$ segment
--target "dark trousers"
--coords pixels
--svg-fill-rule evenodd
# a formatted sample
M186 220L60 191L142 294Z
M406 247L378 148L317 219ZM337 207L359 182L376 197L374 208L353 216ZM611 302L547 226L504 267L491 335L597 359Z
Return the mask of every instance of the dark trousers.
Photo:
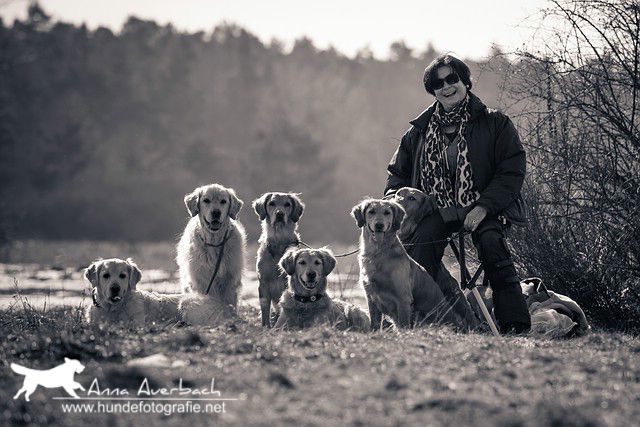
M519 329L526 329L530 327L530 318L526 304L520 288L519 281L505 238L505 230L496 217L489 217L484 219L472 235L472 239L478 251L479 258L483 265L485 273L493 292L494 313L498 322L500 329L504 332L517 324ZM426 269L435 279L448 300L459 301L462 294L459 286L444 267L442 263L442 259L447 241L430 244L418 244L407 247L407 251L412 258ZM445 223L440 214L436 212L421 221L413 234L405 243L422 243L443 240L462 228L462 223L456 222Z

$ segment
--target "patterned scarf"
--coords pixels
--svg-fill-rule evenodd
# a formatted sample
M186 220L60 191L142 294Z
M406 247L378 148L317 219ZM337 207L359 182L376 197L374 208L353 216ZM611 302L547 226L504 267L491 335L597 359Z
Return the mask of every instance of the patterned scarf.
M469 102L468 94L464 101L449 112L444 111L441 105L438 101L431 117L426 131L424 135L425 141L420 163L422 188L425 192L436 196L438 206L443 208L452 206L465 207L471 205L480 197L474 186L472 169L468 157L468 146L465 134L470 115L468 106ZM446 152L449 141L442 129L453 124L458 126L457 158L455 176L455 183L452 183L447 170Z

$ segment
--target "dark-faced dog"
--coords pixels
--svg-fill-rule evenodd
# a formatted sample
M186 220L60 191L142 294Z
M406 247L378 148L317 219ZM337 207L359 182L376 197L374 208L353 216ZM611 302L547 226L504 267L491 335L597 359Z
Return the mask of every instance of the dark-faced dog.
M329 324L341 330L348 330L366 331L370 330L370 321L367 315L357 307L342 301L332 299L326 291L327 285L327 275L334 269L336 261L331 252L325 249L289 249L279 263L288 276L288 288L283 294L280 301L280 314L276 323L275 328L288 328L301 329L323 324Z
M279 262L286 250L291 247L298 245L300 237L297 231L297 224L304 211L304 205L298 196L293 193L286 193L270 192L264 194L253 202L254 209L262 224L262 231L259 241L256 269L259 281L259 294L261 310L262 326L271 327L270 311L272 304L276 315L279 311L277 305L283 292L287 286L287 275L279 268Z
M380 329L382 314L389 316L397 327L406 328L419 324L443 322L452 324L457 327L466 328L466 322L455 314L447 302L441 290L427 271L408 255L397 235L406 212L397 202L390 200L366 199L352 209L352 214L357 224L361 229L359 261L360 267L360 282L366 294L371 318L372 330Z
M405 187L398 189L394 196L394 200L402 206L406 213L398 233L399 238L405 243L413 234L422 219L437 212L438 208L435 197L428 195L417 189L409 187ZM449 302L453 302L453 310L462 318L464 318L469 327L473 329L479 326L479 321L472 311L472 307L477 308L476 313L480 314L480 310L474 298L466 298L456 281L441 261L438 277L435 277L436 282ZM479 287L479 290L482 294L484 287ZM426 244L426 242L417 242L417 244Z

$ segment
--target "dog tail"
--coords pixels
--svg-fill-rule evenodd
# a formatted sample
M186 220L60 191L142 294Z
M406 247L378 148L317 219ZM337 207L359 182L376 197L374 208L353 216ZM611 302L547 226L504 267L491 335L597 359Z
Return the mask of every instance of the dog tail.
M26 375L28 374L33 370L21 365L15 363L11 363L10 366L13 371L21 375Z
M350 304L345 307L345 313L347 320L347 325L350 329L363 332L368 332L370 329L370 320L368 315L363 311L359 308Z

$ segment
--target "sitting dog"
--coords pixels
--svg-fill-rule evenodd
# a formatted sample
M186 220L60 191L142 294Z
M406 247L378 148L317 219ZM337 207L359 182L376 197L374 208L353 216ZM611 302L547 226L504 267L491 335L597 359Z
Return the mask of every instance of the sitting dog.
M401 224L398 234L399 239L404 240L411 236L417 227L419 222L426 216L433 214L438 209L436 199L432 196L430 196L419 190L409 187L404 187L396 191L393 199L400 204L404 209L406 214Z
M283 292L287 286L286 274L279 267L279 262L285 252L289 247L298 245L300 237L297 231L297 224L304 211L304 205L297 195L292 193L284 193L270 192L264 194L253 202L253 206L262 223L262 231L259 241L256 269L259 281L259 293L261 312L262 326L271 327L270 310L273 303L275 314L279 313L277 305Z
M122 323L135 327L141 327L157 323L162 323L179 320L178 305L182 294L162 294L135 289L142 276L138 266L130 259L125 260L113 258L93 262L85 271L84 277L91 283L93 304L89 312L90 322L95 323L105 322L112 323Z
M215 183L197 188L183 199L191 217L177 246L177 261L183 293L187 294L181 302L180 308L185 322L196 324L207 325L237 315L238 294L241 288L241 278L244 265L246 241L244 228L236 218L243 204L232 189Z
M412 236L421 220L427 216L437 213L438 209L437 203L435 197L428 195L417 189L409 187L402 187L394 194L394 200L402 206L406 214L402 222L398 235L403 243L407 243L407 240ZM456 311L457 315L465 319L469 327L473 329L479 326L480 322L472 310L478 305L474 298L465 298L460 287L456 281L451 275L445 265L441 262L437 275L434 279L449 302L453 304L453 310ZM481 314L479 305L475 313ZM482 293L482 289L478 290Z
M366 294L373 331L380 329L382 314L389 316L397 327L405 328L426 323L445 322L461 328L467 328L466 322L455 313L447 302L441 290L427 271L408 255L397 235L405 214L404 209L396 202L392 200L366 199L352 209L352 215L361 230L359 259L360 271L360 282Z
M283 294L280 300L280 314L275 325L276 328L294 328L301 329L322 324L329 324L341 330L369 331L370 327L370 321L367 315L357 307L339 300L334 300L326 293L327 281L326 276L334 269L336 261L331 252L325 249L292 249L288 250L280 260L281 269L288 275L288 288Z

